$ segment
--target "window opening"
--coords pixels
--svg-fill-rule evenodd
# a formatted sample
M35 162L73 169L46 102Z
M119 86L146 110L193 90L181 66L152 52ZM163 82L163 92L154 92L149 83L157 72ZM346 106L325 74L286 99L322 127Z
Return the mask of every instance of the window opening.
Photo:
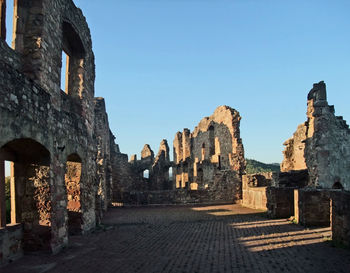
M12 192L13 185L10 184L12 184L11 181L13 181L13 162L9 161L5 161L5 192L6 212L6 224L16 223L15 218L15 216L13 220L12 217L12 199L14 199L14 192Z
M169 169L169 181L173 181L173 169L171 166Z
M66 22L63 22L62 29L62 57L61 76L60 80L61 84L61 89L67 94L73 97L81 98L83 90L84 66L84 60L85 52L83 44L78 34L70 23Z
M7 43L10 47L13 41L13 34L14 4L14 0L0 0L0 25L1 23L0 32L0 37L7 42Z
M63 50L62 49L61 61L62 59L61 76L61 90L68 94L68 88L69 70L69 55Z
M149 170L147 169L143 171L143 178L149 179Z

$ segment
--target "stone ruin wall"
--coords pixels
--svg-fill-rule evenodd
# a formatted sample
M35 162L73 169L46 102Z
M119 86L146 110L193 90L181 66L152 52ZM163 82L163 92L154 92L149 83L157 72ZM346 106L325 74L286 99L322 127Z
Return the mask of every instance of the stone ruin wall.
M296 222L305 225L332 226L332 240L350 246L350 214L349 210L350 198L349 192L350 188L350 130L345 120L340 116L336 116L334 106L330 106L327 101L326 86L323 81L314 84L307 97L307 121L299 126L291 139L285 141L284 159L281 165L282 174L280 173L276 185L267 189L268 213L274 217L287 217L294 215Z
M305 143L308 126L306 121L305 123L299 125L296 131L291 138L284 142L283 144L285 148L283 152L284 158L280 166L281 172L288 172L292 170L303 170L307 169L307 168L304 156L305 147Z
M94 98L95 64L89 27L80 9L76 8L72 0L17 0L14 12L14 39L11 48L5 41L4 29L6 29L3 9L1 13L0 54L0 149L0 186L4 183L4 160L13 162L13 175L11 187L16 188L13 195L13 212L11 216L12 225L6 225L4 197L0 195L0 265L20 256L24 249L48 249L55 253L68 243L68 237L73 226L81 233L88 232L96 226L110 202L112 190L111 179L113 175L111 169L116 160L111 155L115 153L114 137L110 132L103 99ZM65 73L61 59L63 49L69 56L69 72L67 80L67 88L61 87L61 73ZM16 224L23 223L23 230Z
M217 108L212 116L203 119L191 134L188 129L184 129L183 133L176 133L174 141L174 161L170 162L169 147L166 140L162 140L156 157L150 146L146 144L141 152L141 158L138 160L136 155L132 155L129 162L127 155L119 152L113 156L116 160L113 169L116 178L113 182L113 202L117 205L125 204L174 203L190 203L203 202L240 200L242 197L241 176L245 169L244 151L239 129L240 117L238 111L226 106L222 106ZM145 170L149 171L148 179L142 175ZM169 174L169 170L172 166L172 178Z
M219 106L210 117L204 117L191 134L190 129L184 129L183 132L177 132L173 143L174 149L174 163L173 174L175 186L178 189L186 188L193 190L205 190L217 192L215 199L221 200L223 191L231 193L229 200L237 200L241 199L241 176L245 169L244 151L239 128L241 117L237 111L227 106ZM231 177L228 182L226 178L229 173ZM218 190L221 186L223 190Z
M245 170L244 151L239 129L240 117L237 111L226 106L218 107L212 116L203 119L192 133L187 129L176 134L174 142L174 162L170 162L168 144L163 140L156 158L149 146L144 150L140 160L133 157L129 163L127 155L121 153L110 130L103 98L94 98L95 65L90 32L81 10L76 8L72 0L17 0L14 18L14 38L11 49L4 40L4 17L1 18L0 49L0 144L0 180L4 177L3 160L13 161L13 175L10 185L15 188L13 202L15 208L11 214L12 225L6 225L4 218L4 198L0 195L0 264L21 256L24 249L48 249L55 253L67 244L70 231L87 232L95 227L112 200L131 200L137 204L202 202L217 200L237 200L242 198L241 177ZM307 186L325 188L342 187L349 192L349 158L350 150L349 128L343 119L334 115L334 107L327 104L325 84L321 82L313 86L308 96L308 121L300 126L292 138L286 142L285 158L281 168L284 172L308 170ZM346 192L335 192L333 196L331 213L333 234L349 243L349 212L349 198ZM61 57L62 49L70 55L67 89L63 92L60 85L62 66ZM146 169L150 169L150 177L147 184L141 172ZM174 181L170 182L168 170L172 165ZM278 191L285 188L274 187Z
M308 95L307 110L307 121L299 126L293 137L285 142L284 159L281 165L282 171L286 171L307 169L309 176L308 187L331 189L335 187L340 187L350 191L350 132L349 127L341 116L335 116L334 106L328 105L326 91L326 87L323 81L314 85Z
M159 191L172 189L172 186L169 177L169 169L171 165L169 154L169 147L165 139L161 141L158 153L154 157L154 152L148 144L145 144L141 152L141 159L137 161L137 155L132 155L129 162L128 159L128 155L120 152L119 150L115 153L113 155L115 162L113 169L113 173L115 174L115 178L113 181L113 202L119 203L128 198L122 197L125 195L129 195L130 192L145 191ZM148 178L144 177L144 171L148 170Z
M305 155L310 177L310 184L316 187L327 188L336 188L340 186L346 190L350 191L350 132L349 127L344 119L340 116L335 116L335 111L334 106L329 106L327 101L326 88L325 83L321 82L313 86L308 96L308 108L307 113L309 126L306 143Z
M267 208L267 197L266 192L268 187L272 185L276 175L271 172L264 172L266 173L246 174L242 176L242 204L243 206L255 209L266 210Z

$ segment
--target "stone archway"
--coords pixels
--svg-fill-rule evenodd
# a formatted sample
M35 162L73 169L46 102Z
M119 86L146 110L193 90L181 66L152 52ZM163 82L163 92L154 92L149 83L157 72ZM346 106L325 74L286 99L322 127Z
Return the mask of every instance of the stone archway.
M50 153L41 143L29 138L14 139L0 148L0 162L1 168L0 182L2 186L4 182L4 161L11 161L13 170L11 176L11 225L23 224L23 248L25 251L46 250L50 250L51 236L51 215L52 211L51 202L50 173ZM0 217L4 217L3 209L1 209ZM1 204L3 204L3 196L0 197Z

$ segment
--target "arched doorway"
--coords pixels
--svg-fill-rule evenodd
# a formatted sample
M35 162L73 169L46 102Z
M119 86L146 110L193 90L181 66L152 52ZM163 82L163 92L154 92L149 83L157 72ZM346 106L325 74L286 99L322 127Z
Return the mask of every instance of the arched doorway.
M81 199L81 188L80 183L81 181L82 163L81 159L78 154L74 153L67 157L65 178L65 182L67 197L67 203L68 225L68 231L69 235L80 234L82 229L82 222Z
M51 215L52 211L51 204L50 173L50 153L43 145L32 139L28 138L21 138L9 142L0 148L0 180L1 186L4 185L4 161L11 161L11 179L10 183L11 201L11 225L23 224L23 248L25 251L46 250L50 250L51 234ZM1 204L0 218L6 217L3 210L3 206ZM0 202L3 204L3 196L0 196ZM1 220L2 228L4 226Z

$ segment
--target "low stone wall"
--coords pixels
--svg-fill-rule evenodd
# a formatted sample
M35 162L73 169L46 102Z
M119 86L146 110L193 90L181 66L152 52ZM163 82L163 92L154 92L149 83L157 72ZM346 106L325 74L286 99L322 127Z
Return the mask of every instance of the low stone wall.
M179 189L175 190L149 191L139 191L123 192L122 201L120 202L116 202L116 205L120 206L137 205L151 205L160 204L162 205L173 204L210 203L234 203L234 198L229 195L218 198L216 193L208 190L196 190Z
M295 188L285 188L267 187L266 191L267 199L267 203L268 215L273 218L284 218L289 217L294 215L294 192Z
M255 209L266 210L267 208L267 202L266 191L267 187L248 187L245 189L243 189L243 200L242 204L243 206Z
M17 224L15 225L7 225L6 228L1 228L0 231L0 267L7 264L8 263L18 259L23 256L22 244L23 236L22 225Z
M294 214L296 222L302 225L307 226L330 226L330 192L327 190L305 189L295 189L294 192L294 204L295 212Z
M333 241L339 242L349 247L350 245L350 192L338 191L339 192L333 191L331 194L331 217L332 237Z
M266 192L267 186L271 186L272 176L273 175L270 171L266 173L248 174L242 176L242 205L251 208L256 209L267 210L267 201Z

